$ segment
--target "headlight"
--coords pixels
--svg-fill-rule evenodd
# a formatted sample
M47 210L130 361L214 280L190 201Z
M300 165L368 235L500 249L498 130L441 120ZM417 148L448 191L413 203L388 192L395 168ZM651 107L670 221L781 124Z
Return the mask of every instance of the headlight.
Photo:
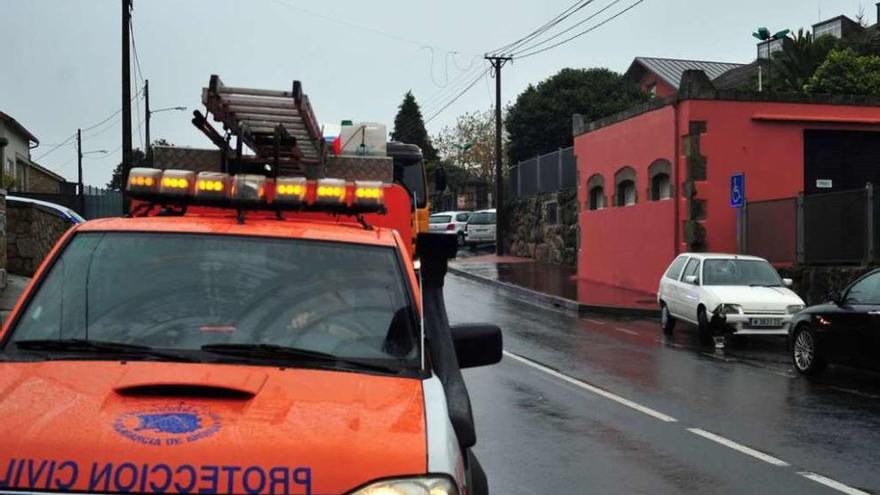
M735 304L723 304L719 306L717 311L721 314L738 314L742 312L742 306Z
M804 309L806 307L803 305L790 305L786 307L788 314L795 314Z
M458 495L458 491L454 483L450 479L443 477L422 477L418 478L412 478L392 480L387 480L374 483L351 494L352 495Z

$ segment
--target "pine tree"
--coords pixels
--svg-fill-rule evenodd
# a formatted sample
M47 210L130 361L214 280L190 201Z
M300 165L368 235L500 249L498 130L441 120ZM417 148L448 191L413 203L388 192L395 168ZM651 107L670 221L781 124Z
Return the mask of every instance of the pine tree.
M408 91L404 97L394 121L394 129L392 133L392 139L400 142L417 145L421 148L426 161L432 162L437 160L437 151L433 146L426 130L419 106L412 92Z

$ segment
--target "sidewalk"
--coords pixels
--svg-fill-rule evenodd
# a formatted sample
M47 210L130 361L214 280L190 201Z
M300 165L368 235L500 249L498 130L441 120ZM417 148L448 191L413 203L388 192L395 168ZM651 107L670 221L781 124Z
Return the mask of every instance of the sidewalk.
M0 323L4 322L6 318L11 311L21 293L30 281L30 278L16 275L7 274L7 286L4 290L0 291Z
M455 274L481 282L501 287L527 298L580 313L608 313L647 316L657 314L656 295L578 279L574 268L537 262L532 259L488 254L458 258L450 262L450 271Z

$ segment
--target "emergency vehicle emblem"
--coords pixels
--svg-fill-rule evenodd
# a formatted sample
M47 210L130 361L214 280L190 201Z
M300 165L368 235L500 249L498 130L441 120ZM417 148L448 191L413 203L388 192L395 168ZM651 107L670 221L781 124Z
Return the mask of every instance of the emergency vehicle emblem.
M117 433L133 441L146 445L169 446L191 443L213 435L223 426L219 416L204 408L181 404L170 406L163 406L142 410L127 412L120 415L114 423L114 428Z

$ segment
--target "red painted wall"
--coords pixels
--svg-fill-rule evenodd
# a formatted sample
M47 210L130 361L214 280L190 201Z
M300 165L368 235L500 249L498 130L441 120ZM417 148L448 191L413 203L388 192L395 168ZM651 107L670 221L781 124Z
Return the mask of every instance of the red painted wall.
M649 88L652 84L656 84L655 96L660 97L667 97L675 95L677 92L676 88L667 83L665 80L650 72L647 71L640 82L640 86L642 90L647 92Z
M839 129L880 131L880 125L834 124L815 120L860 119L880 121L880 108L827 105L693 100L681 103L682 121L699 120L707 122L707 131L701 138L702 154L708 158L707 181L697 183L697 198L706 199L707 213L706 225L708 250L718 252L737 252L736 210L729 206L730 177L736 172L746 173L746 195L748 200L755 201L797 196L804 188L804 129ZM754 120L756 116L792 119L801 117L804 121L768 121Z
M579 216L580 248L578 259L578 276L583 279L652 293L656 291L659 278L674 253L674 200L649 202L649 180L647 176L649 165L659 158L674 163L674 108L667 106L623 122L582 135L575 139L575 152L578 162L580 182L578 192L581 209ZM625 165L636 169L637 206L613 207L615 185L614 174ZM594 173L601 173L605 180L606 209L590 211L586 207L587 197L586 183Z
M686 172L685 150L681 140L676 161L676 140L687 135L690 121L706 121L707 130L701 137L701 152L707 159L707 180L696 183L697 197L706 201L707 250L718 252L737 251L736 210L729 206L729 187L731 174L745 172L747 199L753 201L796 196L804 187L804 129L827 129L880 131L880 108L832 105L698 100L678 102L678 130L675 129L676 106L670 105L576 137L574 146L578 162L580 213L580 247L578 259L578 278L638 291L656 292L659 278L673 257L685 249L683 228L687 213L686 201L680 195ZM678 194L679 222L675 223L675 200L650 203L648 168L655 160L663 158L673 163L674 193ZM638 205L613 208L614 173L624 166L633 166L637 175ZM608 207L604 210L588 211L586 183L595 172L604 175Z

